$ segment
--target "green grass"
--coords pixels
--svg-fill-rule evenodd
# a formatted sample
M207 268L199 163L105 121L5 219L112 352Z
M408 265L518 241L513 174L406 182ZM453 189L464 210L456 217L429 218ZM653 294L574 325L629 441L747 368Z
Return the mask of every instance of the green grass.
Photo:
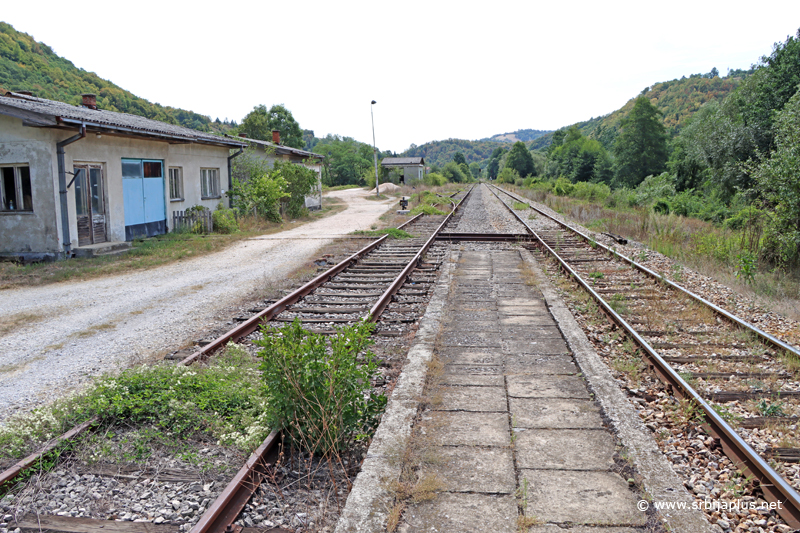
M529 205L525 203L515 201L513 204L513 209L516 210L524 210L529 209Z
M385 228L387 229L373 230L358 230L351 232L351 235L359 235L379 237L383 235L389 235L390 238L397 239L401 239L414 238L415 236L403 230L395 228Z
M265 422L269 411L257 361L236 345L232 344L208 366L174 366L165 364L139 367L123 371L120 375L100 378L81 394L11 420L0 432L0 461L6 462L22 456L75 425L95 417L107 428L133 426L151 429L161 440L178 446L182 441L203 435L212 437L222 444L235 446L246 453L258 446L270 431Z
M430 205L422 204L412 209L409 214L413 216L420 214L435 215L446 215L447 213L436 208Z

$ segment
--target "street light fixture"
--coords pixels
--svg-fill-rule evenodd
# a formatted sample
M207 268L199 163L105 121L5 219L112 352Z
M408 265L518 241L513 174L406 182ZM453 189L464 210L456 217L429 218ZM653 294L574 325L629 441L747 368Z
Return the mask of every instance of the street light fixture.
M374 122L374 118L373 109L372 105L376 104L376 100L371 100L371 117L372 121L373 143L373 148L374 162L376 185L376 196L380 196L379 186L379 182L377 160L377 152L375 140Z

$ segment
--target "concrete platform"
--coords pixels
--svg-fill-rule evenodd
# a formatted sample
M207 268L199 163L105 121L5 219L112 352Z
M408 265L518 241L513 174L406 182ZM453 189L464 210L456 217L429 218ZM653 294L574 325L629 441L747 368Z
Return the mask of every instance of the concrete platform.
M532 516L545 522L618 526L643 526L647 520L647 515L637 510L636 505L638 498L630 490L627 482L615 473L599 471L521 470L520 476L526 488L526 502L525 515Z
M602 428L603 424L599 409L593 402L586 400L551 398L509 398L509 406L512 417L512 423L515 428L571 429Z
M455 251L446 268L446 287L437 286L437 294L447 296L438 306L438 324L430 327L425 320L425 349L442 364L442 371L421 397L428 405L416 418L412 438L418 456L427 458L415 467L420 474L433 476L442 488L430 501L407 501L398 532L517 532L519 515L534 516L540 524L525 531L540 533L631 533L646 523L648 516L635 507L642 494L615 472L614 457L622 444L605 424L609 416L624 432L624 442L642 446L620 420L620 405L594 399L598 390L610 395L619 388L586 353L588 341L548 284L529 286L519 266L525 262L535 270L528 251L501 249L490 251ZM335 533L380 531L393 501L384 484L396 467L379 460L386 437L373 455L374 442ZM671 513L668 526L673 531L710 533L709 525L698 512ZM414 406L407 393L402 408L409 413ZM677 497L682 485L666 483ZM663 469L648 467L648 472L666 475ZM654 453L641 458L648 465L653 462ZM665 484L651 483L659 491ZM632 409L627 416L639 419ZM480 293L482 301L470 298ZM569 348L578 347L577 357Z

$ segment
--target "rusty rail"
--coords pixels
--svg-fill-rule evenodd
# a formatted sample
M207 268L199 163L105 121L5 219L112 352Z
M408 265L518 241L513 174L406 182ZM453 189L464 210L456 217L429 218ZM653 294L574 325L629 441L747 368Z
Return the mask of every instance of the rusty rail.
M26 457L11 467L0 473L0 487L13 480L24 471L32 466L42 457L53 450L62 443L68 441L84 432L98 422L97 418L93 418L74 427L58 437L54 438L42 448L33 454Z
M307 283L295 291L259 313L247 321L227 332L191 355L182 360L181 364L190 365L197 361L207 357L212 353L229 342L237 340L255 331L262 320L268 320L290 305L309 293L349 266L353 262L381 244L389 236L383 236L350 256L346 259ZM0 473L0 487L14 479L37 462L42 457L53 450L61 443L72 439L84 432L99 421L95 417L83 423L74 427L51 441L38 451L28 456L11 467ZM422 213L410 219L398 227L399 230L420 218Z
M251 455L247 461L190 531L190 533L222 533L235 530L231 526L260 484L263 478L267 473L267 467L271 463L270 456L277 456L277 448L281 441L281 433L277 430L272 432L257 450Z
M650 369L656 372L672 393L695 402L702 410L705 416L707 430L718 439L726 455L741 468L758 479L761 488L768 500L782 504L775 510L791 527L800 528L800 495L746 442L730 426L655 350L645 339L640 336L630 324L626 321L573 269L549 246L534 231L519 215L492 191L495 195L509 210L539 241L542 247L558 261L562 269L576 280L601 307L608 316L618 325L643 349L649 362ZM544 216L557 222L563 227L579 235L588 241L594 242L585 235L536 208L519 196L493 186L514 199L524 203ZM674 284L670 283L673 287L707 305L716 311L716 307L685 289ZM599 243L594 243L607 251L635 266L635 262L611 250ZM668 280L639 265L643 273L651 275L662 281ZM745 326L750 325L737 317L734 323ZM726 312L725 316L733 316Z
M391 301L393 296L405 282L407 278L413 270L419 263L424 255L436 239L438 234L450 220L454 214L468 197L474 188L474 184L459 202L453 206L451 211L415 255L373 306L365 317L366 321L375 322Z

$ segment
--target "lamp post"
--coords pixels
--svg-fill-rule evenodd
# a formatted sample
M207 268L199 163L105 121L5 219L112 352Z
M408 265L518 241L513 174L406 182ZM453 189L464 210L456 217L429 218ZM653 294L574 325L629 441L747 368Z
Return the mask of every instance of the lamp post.
M376 100L371 100L371 118L372 122L373 142L373 147L374 163L376 183L376 196L379 196L380 193L379 188L379 182L377 160L377 152L375 140L374 123L374 118L373 109L372 105L376 104Z

